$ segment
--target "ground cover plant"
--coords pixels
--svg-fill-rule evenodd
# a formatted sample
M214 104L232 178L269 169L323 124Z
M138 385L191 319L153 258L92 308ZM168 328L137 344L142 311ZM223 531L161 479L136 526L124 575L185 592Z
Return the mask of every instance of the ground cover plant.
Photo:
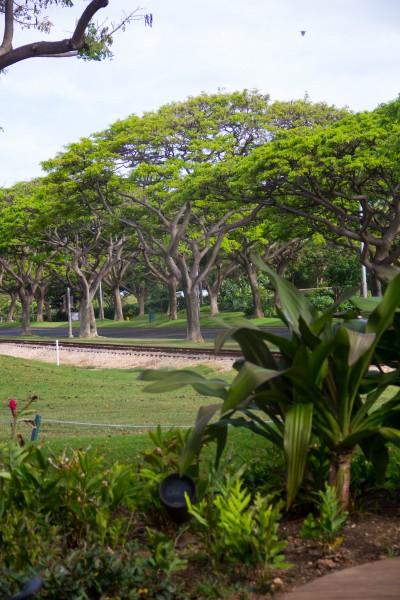
M203 457L195 478L200 501L192 506L192 521L180 526L170 522L160 505L156 486L164 475L176 468L186 433L158 433L154 434L146 450L138 455L134 463L109 463L95 451L54 452L33 444L22 448L14 444L0 444L1 529L0 538L0 590L3 598L16 591L22 580L38 572L44 579L43 597L72 599L125 598L221 598L237 594L250 599L261 592L265 595L277 589L284 589L321 573L382 555L394 555L400 548L397 531L398 519L387 504L383 516L364 506L364 513L350 515L337 537L337 509L332 511L332 498L316 504L314 513L322 534L304 540L298 535L304 528L305 509L288 518L277 493L284 483L284 464L275 453L260 449L252 462L247 456L240 470L234 460L235 448L217 471L212 468L212 456ZM282 479L271 478L270 473L275 469ZM261 464L264 468L264 481L259 476Z

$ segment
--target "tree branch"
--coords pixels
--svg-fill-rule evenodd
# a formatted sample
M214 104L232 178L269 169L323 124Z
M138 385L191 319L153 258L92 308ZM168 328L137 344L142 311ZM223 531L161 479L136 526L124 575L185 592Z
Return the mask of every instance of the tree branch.
M71 55L71 52L76 54L84 47L85 41L85 33L86 29L93 17L99 10L108 6L109 0L92 0L83 12L79 19L73 34L71 38L51 42L43 41L33 43L21 46L15 49L10 49L5 53L0 53L0 71L16 63L29 58L54 56Z
M13 0L5 0L5 19L3 40L0 49L0 57L6 54L12 50L12 43L14 31Z

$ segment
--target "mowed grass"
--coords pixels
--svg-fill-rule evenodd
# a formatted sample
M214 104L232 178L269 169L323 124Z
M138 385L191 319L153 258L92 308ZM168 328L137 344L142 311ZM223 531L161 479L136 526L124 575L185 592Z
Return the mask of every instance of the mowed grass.
M133 369L100 369L64 366L57 367L51 364L0 355L0 439L8 436L8 423L10 415L7 404L9 398L16 398L21 405L27 397L33 394L38 396L38 400L33 406L34 410L43 417L41 439L50 439L58 437L98 435L108 436L119 430L96 427L97 424L154 426L160 424L164 426L188 426L192 425L199 406L210 401L188 387L164 394L144 392L145 383L138 379L140 371ZM47 419L95 424L91 427L66 424L54 424L46 423ZM205 366L199 366L194 368L205 375L214 376L217 374Z
M97 328L109 328L168 329L174 329L185 330L186 326L186 311L179 311L177 321L171 321L164 313L156 312L153 316L154 319L150 323L148 314L135 317L130 320L120 321L115 321L111 319L96 320ZM209 313L209 307L202 307L201 312L201 327L207 329L222 329L227 326L234 326L239 323L250 323L257 326L283 326L282 322L279 318L273 317L268 317L260 319L248 319L241 311L223 312L212 318ZM68 326L67 322L34 322L32 324L32 328L51 329L64 328ZM1 322L0 328L11 328L15 326L19 326L19 322ZM79 322L72 322L73 330L79 330Z
M105 427L46 423L46 419L104 424L139 425L171 425L192 426L200 405L212 403L212 399L201 396L188 387L163 394L146 393L143 389L146 384L138 380L139 371L134 369L97 369L63 366L57 367L51 364L0 355L0 441L9 438L10 413L7 399L15 397L20 405L30 394L36 394L39 398L33 406L35 412L42 416L43 423L38 442L49 446L56 452L78 448L91 448L105 456L108 462L118 461L133 462L141 450L153 446L148 434L144 429L114 429ZM264 440L248 432L234 429L230 433L226 452L239 465L253 457L266 445ZM230 380L234 373L219 374L204 366L197 366L195 370L207 376L215 376ZM30 437L30 426L21 424L20 429L26 440Z

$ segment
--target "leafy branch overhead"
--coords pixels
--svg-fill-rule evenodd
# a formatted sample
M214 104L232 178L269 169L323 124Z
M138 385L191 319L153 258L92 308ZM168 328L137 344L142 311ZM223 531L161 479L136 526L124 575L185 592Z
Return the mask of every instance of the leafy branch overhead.
M73 0L27 0L23 3L16 3L12 0L0 0L0 12L3 16L3 36L0 47L0 71L23 60L35 57L54 57L77 56L86 60L100 60L112 56L110 47L113 41L113 35L120 30L124 30L129 23L138 20L143 20L146 25L152 26L153 18L151 14L144 14L138 9L124 16L118 24L100 25L93 22L94 16L101 10L108 6L110 0L91 0L79 16L71 37L54 41L37 40L17 47L13 46L14 35L16 28L23 29L33 29L49 35L53 25L44 11L51 6L61 6L65 8L70 8L74 6Z

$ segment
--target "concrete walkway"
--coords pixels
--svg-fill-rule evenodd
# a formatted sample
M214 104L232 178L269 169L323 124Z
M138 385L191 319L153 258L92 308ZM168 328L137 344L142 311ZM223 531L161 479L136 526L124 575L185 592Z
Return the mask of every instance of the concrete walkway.
M400 558L393 558L370 563L336 572L319 578L289 593L277 596L275 600L400 600Z

